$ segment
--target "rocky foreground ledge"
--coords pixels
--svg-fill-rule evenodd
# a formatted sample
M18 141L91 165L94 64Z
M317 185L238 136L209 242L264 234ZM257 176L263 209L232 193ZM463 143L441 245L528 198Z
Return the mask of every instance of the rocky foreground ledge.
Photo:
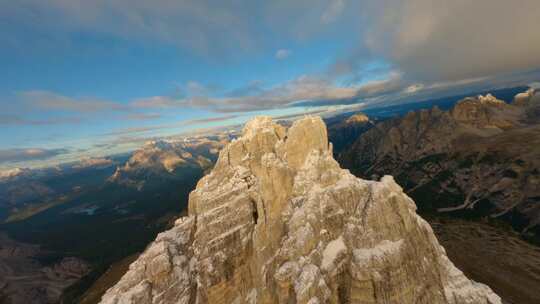
M232 142L222 150L214 170L199 181L189 200L189 216L179 219L171 230L162 233L133 264L117 285L107 291L102 300L106 304L145 303L290 303L307 304L330 303L405 303L417 304L458 303L490 304L501 303L501 299L486 286L467 279L448 259L428 223L416 215L416 205L388 175L379 182L361 180L341 168L333 158L324 123L319 117L309 117L296 121L288 130L266 117L258 117L247 123L242 137Z

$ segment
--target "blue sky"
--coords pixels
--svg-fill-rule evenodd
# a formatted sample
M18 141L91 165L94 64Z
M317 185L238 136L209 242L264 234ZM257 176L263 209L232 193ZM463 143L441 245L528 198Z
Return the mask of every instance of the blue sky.
M519 6L505 0L456 1L452 2L420 0L407 1L341 0L286 1L134 0L22 0L0 2L0 151L0 167L33 166L108 154L133 148L146 138L175 134L196 129L242 122L256 114L285 115L313 110L291 106L296 102L313 101L333 105L355 102L369 105L395 102L406 97L419 100L469 90L509 86L537 81L540 64L539 5L533 0L523 0Z

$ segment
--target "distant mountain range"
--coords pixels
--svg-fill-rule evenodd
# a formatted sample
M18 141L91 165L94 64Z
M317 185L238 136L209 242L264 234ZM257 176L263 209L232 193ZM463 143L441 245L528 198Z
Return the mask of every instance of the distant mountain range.
M376 178L385 174L392 174L396 179L416 201L420 209L425 212L448 213L468 217L499 219L509 224L524 237L536 242L540 242L540 117L540 94L532 88L516 95L512 103L507 103L489 95L463 99L448 111L443 111L436 107L406 114L405 116L386 120L379 123L356 139L353 144L339 155L340 163L360 176Z
M230 138L225 136L221 136L216 140L204 140L191 142L177 141L170 142L162 141L154 141L146 143L142 148L134 152L130 159L122 166L118 167L115 172L109 179L110 182L137 188L139 191L151 184L158 185L165 180L174 180L180 178L185 170L192 169L196 169L204 171L211 167L215 161L219 150Z
M18 303L56 303L61 297L68 303L79 297L113 263L143 250L156 234L166 228L186 209L188 194L205 171L212 167L219 150L235 136L227 132L222 134L184 138L180 140L152 141L131 154L107 158L91 159L46 169L16 169L4 171L0 179L0 231L7 235L0 235L0 286L10 286L0 289L0 299L8 299ZM52 275L43 275L43 271L50 271ZM16 252L28 252L20 257ZM2 249L10 254L2 256ZM63 273L73 273L73 275L63 276Z

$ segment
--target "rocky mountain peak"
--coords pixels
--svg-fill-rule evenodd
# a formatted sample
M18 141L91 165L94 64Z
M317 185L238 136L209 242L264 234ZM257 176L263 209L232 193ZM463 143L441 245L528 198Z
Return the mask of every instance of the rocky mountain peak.
M362 113L358 113L353 115L346 120L346 123L350 124L359 123L364 123L369 122L369 117L366 115Z
M218 141L203 138L187 142L175 141L168 141L160 140L147 142L144 146L134 152L129 159L124 165L118 167L114 174L108 179L111 182L136 188L140 190L155 181L157 185L160 181L181 179L183 173L191 171L203 171L211 166L214 159L214 155L213 151L217 148L221 147L224 143Z
M496 97L489 93L484 96L483 95L479 95L477 99L480 103L484 103L499 104L504 104L505 102L496 98Z
M514 97L513 104L519 106L529 106L533 104L539 104L540 102L540 89L530 88L526 91L518 94Z
M273 122L271 118L267 116L258 116L247 122L243 129L243 136L247 137L251 137L256 135L259 132L271 131L272 132L274 131L276 127Z
M102 303L292 303L307 304L330 303L501 303L501 299L486 286L469 280L448 259L429 225L415 213L416 205L388 175L377 182L358 179L340 166L333 158L325 125L319 117L307 117L297 121L288 129L265 117L259 117L247 123L242 136L224 147L212 172L200 180L189 199L189 216L179 219L171 230L162 233L132 265L124 277L103 296Z
M453 109L453 113L468 112L475 112L490 108L497 107L503 107L508 104L503 101L499 100L490 94L484 95L486 96L481 95L474 97L468 97L461 100L457 102Z

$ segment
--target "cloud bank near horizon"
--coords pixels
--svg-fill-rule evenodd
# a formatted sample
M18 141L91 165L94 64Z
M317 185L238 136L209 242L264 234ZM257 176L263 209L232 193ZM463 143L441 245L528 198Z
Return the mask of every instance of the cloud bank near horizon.
M0 150L0 164L12 162L30 161L37 160L44 160L52 158L59 155L68 153L70 151L67 149L54 149L32 148L27 148L25 149L6 149Z

